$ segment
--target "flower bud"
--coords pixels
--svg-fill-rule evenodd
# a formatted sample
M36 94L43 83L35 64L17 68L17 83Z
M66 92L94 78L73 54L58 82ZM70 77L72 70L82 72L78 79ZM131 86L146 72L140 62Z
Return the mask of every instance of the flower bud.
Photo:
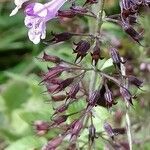
M53 95L51 96L52 100L57 102L58 101L62 101L66 99L66 95Z
M141 41L143 39L142 34L143 33L138 33L132 26L126 23L122 23L122 26L125 32L135 41L141 45L140 43L140 39Z
M51 80L47 80L50 81L46 83L47 88L50 93L54 93L55 94L63 90L71 84L74 80L74 78L68 78L64 80L60 80L57 78L55 78Z
M100 97L99 91L96 90L92 92L89 97L88 101L88 105L93 106L95 106L97 102Z
M112 129L115 135L121 134L125 134L126 133L126 129L124 128L114 128Z
M55 150L57 146L58 147L62 142L64 137L60 136L57 137L49 141L47 144L43 146L42 150Z
M67 99L71 98L72 99L76 99L76 94L79 92L80 88L79 83L76 83L78 84L73 85L70 90L68 94L67 92Z
M71 140L72 140L79 135L79 133L81 130L83 126L83 124L81 120L76 120L78 121L74 122L73 126L72 124L71 135Z
M44 122L44 121L39 120L34 122L34 127L36 131L37 134L39 135L43 135L47 133L49 129L49 123L48 122Z
M93 124L92 123L89 127L89 139L93 144L95 137L96 139L96 130Z
M106 105L108 105L108 106L113 104L113 96L112 92L108 89L106 89L106 91L104 95L106 101Z
M95 65L96 66L98 62L99 59L103 59L101 56L101 51L99 46L97 42L95 46L93 49L93 53L91 53L92 61L92 63L95 62L94 66Z
M50 93L54 93L58 87L60 85L55 84L57 85L50 85L46 84L47 91Z
M131 7L131 0L121 0L120 5L122 11L125 10L129 10Z
M59 78L55 77L57 78L51 78L46 81L47 84L51 84L55 85L56 84L60 84L63 80Z
M59 9L57 16L59 17L72 18L76 16L76 13L71 10L66 10L60 11Z
M55 113L52 115L58 114L56 113L61 113L67 110L68 109L68 105L62 104L64 105L59 106L56 110L55 108Z
M130 104L133 105L132 98L132 96L128 89L127 89L124 87L120 87L120 92L124 100Z
M128 80L130 84L132 84L139 88L142 87L143 81L140 80L134 76L130 75L129 77L128 75Z
M119 54L118 50L114 48L110 48L109 50L111 58L112 58L114 65L118 67L120 70L120 63L123 63Z
M68 68L60 66L54 66L56 67L49 68L47 73L44 74L44 78L43 79L40 83L41 83L49 79L55 78L56 77L62 73L62 72L67 70Z
M98 0L86 0L85 4L83 6L87 4L94 4L98 3Z
M74 80L73 76L72 78L68 78L59 83L58 87L56 88L54 92L59 92L63 90L71 84Z
M134 2L136 1L130 0L121 0L120 3L121 10L121 14L123 21L125 21L127 20L125 19L131 15L135 14L137 11L138 7L136 3Z
M59 125L67 120L68 116L69 115L60 115L62 116L55 117L52 119L56 125Z
M79 6L77 6L74 4L72 4L72 6L70 8L73 12L79 14L83 14L88 12L87 8Z
M56 63L60 63L61 61L61 59L60 58L56 56L52 56L47 54L44 52L44 54L42 58L45 62L46 61Z
M110 136L113 140L115 135L112 128L111 125L105 122L104 125L104 129L109 136Z

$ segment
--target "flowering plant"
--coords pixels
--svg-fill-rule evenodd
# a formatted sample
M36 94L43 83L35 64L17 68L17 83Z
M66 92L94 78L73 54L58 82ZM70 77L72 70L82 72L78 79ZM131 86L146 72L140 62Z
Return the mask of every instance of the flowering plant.
M142 81L133 75L128 74L126 66L128 60L127 60L120 56L119 50L119 46L111 41L113 41L102 29L102 25L107 22L111 22L120 26L123 30L133 41L142 46L141 41L143 38L143 32L140 32L133 27L137 22L137 18L142 7L146 7L149 8L150 4L149 0L120 0L120 6L121 10L120 14L110 16L105 15L105 0L88 0L81 6L76 4L75 2L63 0L53 0L44 4L38 3L29 3L25 8L25 26L29 29L28 34L29 38L34 44L38 44L42 39L45 44L55 44L78 38L78 42L73 42L73 55L76 55L74 62L69 62L57 56L48 55L45 51L41 60L53 63L54 67L48 68L47 72L42 74L42 81L39 83L46 85L47 92L51 94L52 101L61 103L55 110L54 113L51 117L51 121L36 121L34 124L37 134L42 135L46 134L55 128L61 130L61 132L58 136L51 139L43 146L42 150L53 150L65 143L65 149L73 149L86 148L92 149L94 148L96 139L100 137L105 140L109 139L110 143L109 144L115 149L132 149L132 138L129 111L134 105L134 100L136 97L128 88L133 85L138 88L142 88ZM52 19L58 19L62 20L72 19L79 16L88 17L93 19L92 27L94 28L90 33L86 31L82 33L78 32L68 31L60 33L52 33L52 38L47 40L46 37L46 23ZM116 128L112 127L108 121L104 120L104 132L109 137L105 138L102 131L101 133L96 125L93 119L97 117L95 111L96 107L102 107L108 109L108 111L115 107L119 102L116 97L121 97L126 107L126 127ZM114 67L114 71L105 71L99 64L106 57L104 53L108 54ZM67 111L72 104L82 100L84 100L84 108L68 114ZM85 129L88 136L88 144L83 141L82 145L79 145L80 137ZM128 141L123 142L117 141L117 137L121 134L127 134ZM10 15L14 15L25 1L16 2L15 0L16 7ZM70 3L72 5L67 9L60 9L66 3ZM89 56L92 61L88 64L84 59ZM72 117L73 119L72 123L67 120ZM104 47L108 50L104 52ZM117 89L117 93L115 95L115 89Z

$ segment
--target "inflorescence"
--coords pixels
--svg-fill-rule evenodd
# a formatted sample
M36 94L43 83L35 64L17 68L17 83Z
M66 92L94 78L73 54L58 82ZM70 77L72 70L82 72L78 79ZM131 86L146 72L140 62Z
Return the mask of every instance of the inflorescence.
M102 106L109 109L119 102L115 99L116 95L113 91L113 85L119 92L119 94L128 106L132 106L135 95L132 95L128 86L133 85L139 88L141 87L143 82L133 75L123 74L122 71L122 66L125 66L127 60L122 59L117 48L108 41L102 41L105 35L90 33L76 33L67 31L60 33L51 33L52 38L43 42L47 44L54 44L67 41L76 37L80 37L81 40L73 43L73 55L76 55L74 62L68 62L56 56L49 55L45 52L41 59L44 61L51 62L56 65L48 69L48 71L42 74L42 80L40 84L44 84L47 88L47 92L51 94L51 98L53 102L60 102L60 106L56 108L50 122L40 121L36 121L34 124L36 131L39 135L45 134L54 128L60 128L62 132L56 137L43 146L43 150L54 150L67 138L69 142L68 149L77 149L77 144L78 138L84 129L88 127L88 137L89 147L92 147L96 138L98 138L102 134L97 132L93 122L94 112L93 114L94 107ZM49 20L57 18L63 19L64 18L71 18L83 16L89 17L98 20L98 15L91 11L91 5L97 5L98 0L86 0L83 6L77 6L75 2L64 0L53 0L44 4L38 3L28 3L25 9L25 26L29 29L28 34L29 38L34 44L38 44L41 39L45 40L46 34L46 24ZM140 41L143 39L143 32L138 32L133 26L137 23L137 18L142 7L150 7L150 0L120 0L120 6L121 10L120 14L109 16L102 16L101 21L102 23L109 22L113 22L122 28L124 32L136 42L141 45ZM107 73L98 68L98 62L104 59L101 46L104 42L109 43L107 48L110 58L112 58L113 63L116 70L115 74L111 73ZM105 122L104 125L104 130L113 141L115 136L126 133L126 128L113 128L109 123ZM71 104L81 100L85 100L86 104L84 109L70 114L65 113ZM90 83L85 81L90 72L94 72L100 80L99 85L91 91L88 89ZM85 67L81 64L83 60L88 54L91 58L91 67ZM28 0L21 0L16 2L16 9L10 14L13 15L20 9L22 4ZM67 119L71 116L77 114L81 117L76 118L72 123L68 124ZM71 3L71 7L65 10L60 9L66 2ZM112 143L113 147L122 146L121 144ZM64 80L63 73L68 74Z

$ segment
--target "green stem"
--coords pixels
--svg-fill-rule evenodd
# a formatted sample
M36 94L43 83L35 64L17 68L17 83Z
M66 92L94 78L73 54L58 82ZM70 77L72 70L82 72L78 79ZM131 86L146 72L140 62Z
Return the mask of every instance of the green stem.
M129 112L129 104L130 103L126 102L126 113L125 117L126 121L126 127L128 139L129 146L130 150L132 150L132 139L131 128L131 124ZM126 76L126 68L124 64L121 64L121 73L123 77L122 79L124 83L123 83L126 88L128 89L129 86L128 81L127 79L124 79L124 76ZM123 61L123 58L122 59Z
M103 13L105 0L100 0L102 1L99 0L98 4L97 5L97 12L98 10L97 15L97 19L95 25L95 34L94 32L95 36L100 36L102 24L103 24L103 20L102 16L103 18ZM97 76L96 67L95 69L92 73L90 81L89 92L89 94L94 90L96 82Z

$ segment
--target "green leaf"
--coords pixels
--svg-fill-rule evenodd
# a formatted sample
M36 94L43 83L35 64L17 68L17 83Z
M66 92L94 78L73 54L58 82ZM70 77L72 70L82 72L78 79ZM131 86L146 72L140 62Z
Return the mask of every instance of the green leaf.
M111 58L107 59L109 60L104 60L106 61L102 63L101 66L101 70L105 72L106 73L111 73L109 72L113 73L115 70L115 66L114 68L113 62Z
M8 83L7 84L6 89L2 92L2 96L5 101L6 109L7 107L7 112L10 112L17 108L21 107L22 104L27 101L28 97L29 99L28 87L26 83L19 81L14 80Z
M113 66L113 62L111 58L107 60L106 60L103 65L101 69L102 70L103 70L112 66Z
M96 131L99 132L103 131L103 125L104 123L111 115L107 109L102 107L95 107L94 110L94 114L95 118L93 118L93 122L96 128Z
M79 112L79 113L78 113L74 115L69 117L69 121L73 121L75 118L80 116L80 113L79 111L83 110L85 108L86 104L87 103L83 100L85 99L81 99L75 102L70 105L67 111L68 114L73 114L71 113Z
M0 129L0 137L7 140L8 141L17 141L15 140L19 139L20 136L19 136L14 133L13 133L6 128L2 128L4 129Z
M29 124L30 124L35 121L38 120L46 120L44 121L49 120L49 114L48 113L44 113L43 111L43 113L37 112L22 112L20 115L21 118Z
M45 145L46 141L44 138L40 138L35 136L28 136L23 138L22 138L19 140L13 143L9 146L6 148L4 149L7 150L33 150L38 148L38 149L43 146L44 143Z

